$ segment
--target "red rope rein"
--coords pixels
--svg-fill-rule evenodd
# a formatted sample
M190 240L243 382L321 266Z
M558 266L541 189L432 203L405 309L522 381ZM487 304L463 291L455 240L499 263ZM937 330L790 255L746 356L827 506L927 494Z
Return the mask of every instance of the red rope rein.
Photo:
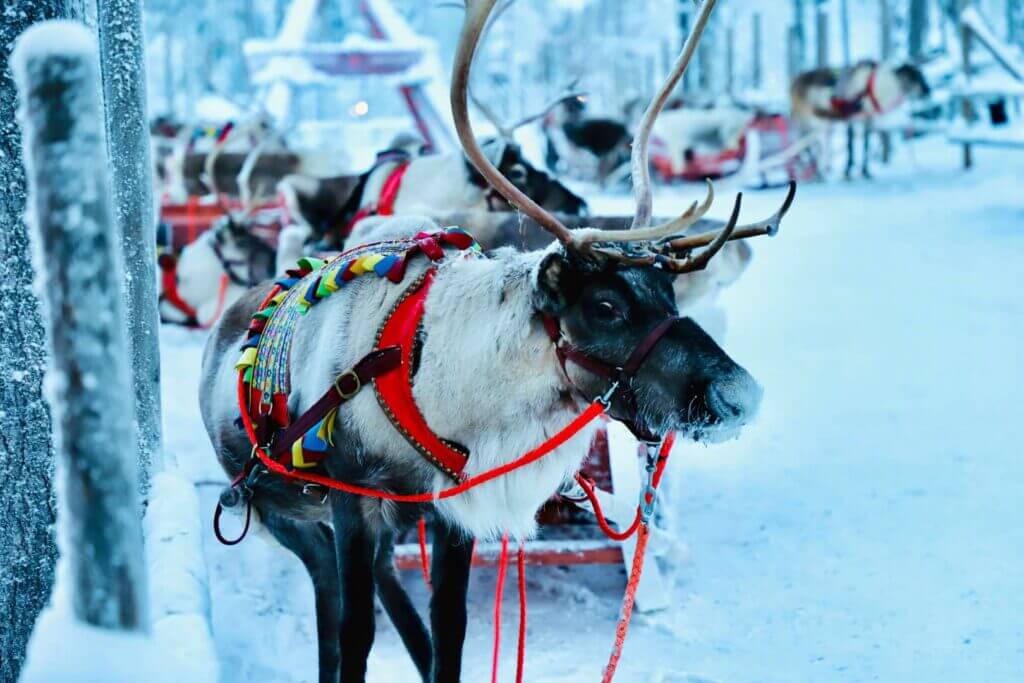
M564 444L605 411L600 401L596 401L559 432L536 448L509 462L468 478L459 484L442 490L436 493L400 494L370 488L344 482L327 476L290 469L269 457L264 447L256 447L258 440L252 420L247 409L247 387L244 381L244 370L239 373L238 394L242 422L250 441L254 446L254 453L268 470L285 478L319 485L352 494L403 503L431 503L453 497L540 460Z
M616 628L616 634L612 651L602 677L602 683L611 683L618 665L630 624L634 605L636 592L642 572L645 553L649 536L648 526L645 522L639 527L630 575L623 601L619 621Z
M494 633L492 655L492 670L491 683L497 683L499 664L501 629L501 612L505 580L507 571L508 557L508 534L502 536L495 591L494 614Z
M524 674L526 629L527 623L527 604L525 570L525 545L520 541L517 557L517 571L519 598L519 625L517 653L516 683L522 683Z
M426 524L426 519L422 516L418 522L418 541L420 554L421 568L422 574L426 585L428 589L432 589L431 575L427 547Z

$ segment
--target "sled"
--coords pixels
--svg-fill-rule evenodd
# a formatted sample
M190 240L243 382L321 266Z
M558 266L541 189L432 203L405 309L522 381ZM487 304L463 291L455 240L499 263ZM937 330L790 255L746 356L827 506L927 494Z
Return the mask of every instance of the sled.
M679 167L667 154L665 145L654 139L651 144L651 157L653 170L663 182L690 181L722 178L742 171L752 179L750 183L761 188L787 184L790 180L807 181L817 177L817 166L811 149L816 141L814 134L798 138L790 119L784 115L758 113L747 125L736 146L713 153L690 153Z
M184 203L162 202L160 209L157 245L163 250L177 254L186 246L192 243L225 215L223 206L217 203L209 196L190 195ZM252 231L255 235L268 244L276 246L279 232L286 223L285 207L283 201L276 199L270 202L258 205L253 215ZM230 211L240 213L245 210L239 200L224 198L224 204Z
M635 535L624 543L608 540L595 523L592 509L587 501L576 503L555 496L543 507L539 515L541 530L537 539L527 542L525 556L527 565L569 566L582 565L623 565L628 572L635 546ZM627 526L634 516L642 485L643 448L621 423L607 422L596 435L582 471L596 483L598 498L606 518L622 527ZM654 560L645 564L637 593L637 610L652 611L667 608L669 595L667 581ZM414 540L395 547L395 566L400 570L419 571L423 568L420 545ZM472 561L473 567L497 567L500 554L500 543L476 543ZM653 554L657 556L657 535L650 544Z

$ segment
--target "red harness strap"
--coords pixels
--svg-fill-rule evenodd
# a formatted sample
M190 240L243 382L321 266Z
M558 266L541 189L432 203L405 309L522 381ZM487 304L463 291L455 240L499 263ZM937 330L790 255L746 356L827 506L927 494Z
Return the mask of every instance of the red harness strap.
M376 204L370 204L359 209L350 222L345 233L346 238L351 233L359 222L368 217L377 215L384 216L391 216L394 212L394 205L401 187L404 176L411 162L407 160L399 163L391 172L385 180Z
M159 257L158 262L161 272L162 298L177 310L186 315L186 324L198 324L196 310L182 299L178 290L176 269L177 265L177 258L171 254L164 253Z
M877 97L875 90L878 68L874 67L869 74L865 88L853 98L831 97L831 106L834 113L839 117L843 119L852 117L863 112L863 101L867 100L876 114L883 114L883 108Z
M158 260L158 264L161 269L161 279L162 291L160 296L161 300L166 302L185 316L185 320L181 322L184 326L202 329L208 329L217 321L223 311L226 301L227 290L230 284L229 276L226 272L221 275L218 286L217 306L211 318L204 323L198 320L198 312L181 297L177 284L177 260L173 255L163 254Z
M378 333L376 348L398 347L401 352L400 371L379 376L374 383L377 397L381 407L395 427L422 456L456 482L461 481L469 454L466 449L437 436L430 427L416 404L412 391L413 352L418 330L424 314L425 301L434 280L435 270L430 269L407 289L386 320Z

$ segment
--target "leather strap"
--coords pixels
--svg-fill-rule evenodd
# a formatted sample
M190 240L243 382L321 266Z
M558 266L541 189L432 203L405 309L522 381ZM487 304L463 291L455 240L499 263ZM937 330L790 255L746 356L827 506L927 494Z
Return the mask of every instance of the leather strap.
M567 380L571 383L565 368L566 361L571 361L585 370L620 385L618 390L632 411L636 412L636 400L632 387L633 378L656 345L675 323L682 320L682 316L674 316L664 319L649 332L634 349L623 366L619 367L592 356L573 346L562 337L559 320L549 315L544 315L543 322L546 332L553 343L561 366ZM630 422L625 423L638 438L647 441L657 440L657 436L646 432Z
M362 388L374 380L398 368L401 363L401 352L397 345L374 350L365 356L351 368L345 371L335 379L331 388L326 391L317 402L286 428L275 435L270 452L272 458L279 460L283 457L290 463L292 446L295 441L302 438L334 409L353 398Z
M674 324L682 320L682 316L673 316L665 319L654 328L640 343L634 350L622 369L622 375L624 379L631 379L639 369L649 354L660 340Z

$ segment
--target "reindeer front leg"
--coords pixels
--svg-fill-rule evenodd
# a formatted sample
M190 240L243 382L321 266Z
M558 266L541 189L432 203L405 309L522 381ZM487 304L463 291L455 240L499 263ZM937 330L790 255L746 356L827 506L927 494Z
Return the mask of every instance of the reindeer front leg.
M347 494L333 495L331 501L341 598L340 638L341 658L341 683L365 682L368 656L373 643L375 632L373 563L376 539L362 516L358 498Z
M466 601L473 547L473 539L449 528L443 522L439 522L435 529L431 570L433 589L430 611L433 647L433 669L431 679L433 683L458 683L461 675L462 653L466 630L467 618Z
M855 126L851 123L846 125L847 139L847 161L844 173L845 180L851 180L855 163Z
M870 142L873 128L870 119L865 121L863 131L863 146L862 173L863 177L868 179L872 178L869 167L870 157Z

